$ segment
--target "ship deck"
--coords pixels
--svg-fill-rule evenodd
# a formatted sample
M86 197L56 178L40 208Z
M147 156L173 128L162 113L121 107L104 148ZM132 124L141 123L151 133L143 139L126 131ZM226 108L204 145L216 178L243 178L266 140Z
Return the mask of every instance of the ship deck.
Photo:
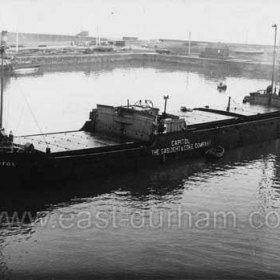
M51 152L60 152L87 149L105 147L123 144L126 143L131 143L124 140L116 139L98 135L83 131L66 131L68 132L49 133L45 134L41 134L22 136L15 137L14 142L18 144L31 143L33 144L35 149L40 151L45 152L47 147L51 148Z
M52 133L19 136L14 138L14 144L21 144L32 143L35 149L42 152L46 152L46 147L50 148L52 153L57 153L93 149L100 148L96 150L107 150L114 146L120 147L124 144L136 145L137 143L128 139L113 138L112 136L96 135L96 134L78 130L80 131L71 131ZM200 108L195 109L195 110L180 114L180 117L185 119L187 126L193 129L206 128L218 124L231 123L231 120L244 116L250 117L259 116L258 114L251 112L229 112L212 109ZM278 110L270 110L270 114L276 111Z
M241 116L253 116L259 114L270 113L279 111L278 110L278 108L271 107L255 106L245 106L242 108L240 108L226 112L224 108L221 108L221 110L198 108L188 112L184 113L180 113L180 117L185 119L187 125L205 124L208 123L219 121L228 120Z
M220 114L210 112L206 112L197 110L193 110L193 111L185 113L180 115L181 118L182 116L185 120L188 127L188 125L193 125L198 124L212 122L217 121L228 120L233 118L233 116L222 115Z

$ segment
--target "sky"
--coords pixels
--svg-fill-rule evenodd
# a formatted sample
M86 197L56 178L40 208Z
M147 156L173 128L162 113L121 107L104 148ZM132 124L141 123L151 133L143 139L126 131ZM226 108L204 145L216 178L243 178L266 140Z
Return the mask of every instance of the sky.
M100 36L119 38L123 36L134 36L144 39L151 39L166 38L187 40L190 32L193 40L205 41L228 42L259 44L273 44L274 30L272 24L278 24L280 29L280 0L0 0L0 28L13 32L64 34L73 35L83 30L87 30L91 36L95 36L98 32Z

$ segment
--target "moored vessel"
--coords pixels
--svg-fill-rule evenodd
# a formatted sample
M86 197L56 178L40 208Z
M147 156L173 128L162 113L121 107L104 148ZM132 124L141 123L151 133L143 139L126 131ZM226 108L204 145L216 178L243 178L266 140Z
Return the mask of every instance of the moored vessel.
M159 164L165 161L174 160L181 158L188 159L199 156L204 156L206 151L213 147L222 146L225 150L275 139L280 137L280 111L275 112L251 115L243 115L231 112L229 108L225 111L206 108L196 108L192 111L187 111L183 117L166 113L166 104L162 113L150 102L144 102L117 107L99 104L96 108L91 111L89 119L80 130L43 134L29 135L18 137L5 134L3 128L0 137L0 173L4 175L11 174L20 178L59 179L74 176L81 176L109 174L116 171L125 172L147 166L151 164Z
M218 146L216 147L212 147L208 149L205 153L206 158L211 159L218 159L222 158L225 152L225 150L222 146Z
M251 48L237 48L239 49L234 49L231 51L237 54L248 55L259 55L264 54L264 50L263 49Z
M16 64L12 66L12 73L15 74L30 74L37 73L39 71L40 67L40 65L34 64Z
M243 102L244 103L249 103L253 105L257 105L270 106L280 108L280 91L279 93L275 91L276 92L272 93L271 86L268 86L268 88L264 90L260 90L253 92L252 92L248 95L244 97Z
M249 103L255 105L260 105L276 107L280 108L280 88L277 89L275 81L275 70L276 50L277 26L276 23L271 27L275 28L274 43L273 59L272 70L272 75L271 84L267 86L267 88L263 90L259 90L249 93L249 95L245 96L243 100L243 103Z
M225 83L221 82L217 85L217 89L221 91L225 91L227 89L227 85Z

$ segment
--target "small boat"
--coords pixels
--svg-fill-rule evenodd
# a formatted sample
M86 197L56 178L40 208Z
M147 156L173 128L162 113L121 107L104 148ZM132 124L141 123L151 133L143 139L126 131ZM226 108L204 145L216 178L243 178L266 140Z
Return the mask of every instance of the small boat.
M262 49L245 48L244 48L242 48L233 50L232 51L237 54L248 55L259 55L264 54L264 50Z
M227 89L227 85L225 83L221 82L217 85L217 89L220 90L226 90Z
M205 152L205 156L208 158L214 159L218 159L223 157L225 151L223 147L221 146L215 146L217 147L212 147Z
M13 66L12 70L14 74L28 74L37 73L39 70L40 65L27 65L29 64L25 65L24 64L22 65L17 65Z

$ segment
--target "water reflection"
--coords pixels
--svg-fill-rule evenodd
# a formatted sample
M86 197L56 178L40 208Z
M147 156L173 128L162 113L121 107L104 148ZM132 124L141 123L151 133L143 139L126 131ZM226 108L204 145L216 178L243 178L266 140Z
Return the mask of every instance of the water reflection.
M44 71L42 66L37 72L31 73L13 74L15 73L7 74L7 77L13 77L16 81L16 79L20 79L26 77L39 77L44 75Z
M204 79L209 80L213 80L217 81L224 80L228 77L241 77L251 79L270 79L271 74L264 71L248 71L243 68L231 66L225 63L221 63L220 65L204 67L200 65L187 65L175 63L163 62L149 61L133 60L128 61L115 61L111 63L87 63L77 64L47 65L42 65L39 71L35 73L16 75L7 73L6 75L18 78L29 76L34 76L34 77L43 75L45 73L51 72L55 73L64 72L83 72L86 76L95 75L99 75L103 72L110 72L116 69L120 68L124 69L137 68L150 68L157 69L157 73L169 73L181 71L189 73L197 73L201 75Z
M63 245L63 236L69 236L70 247L77 242L82 246L84 238L93 238L88 236L93 229L85 231L80 238L81 230L75 229L68 230L55 228L59 215L78 215L82 212L94 214L97 210L105 214L114 211L118 213L118 222L123 222L124 217L135 215L135 211L153 211L146 214L151 215L160 211L168 211L183 205L195 213L199 209L214 209L221 206L223 210L240 205L242 215L247 216L250 206L248 188L252 190L257 198L258 204L257 210L262 210L277 206L271 203L271 199L276 200L276 196L270 193L277 183L279 170L279 141L228 151L222 161L210 162L200 159L190 162L181 162L171 163L135 173L118 176L110 176L104 179L70 182L51 186L41 185L36 188L30 189L26 186L16 190L4 190L0 198L0 213L8 213L10 219L17 213L17 218L14 224L8 225L1 220L0 270L3 276L13 273L10 268L17 271L18 260L14 256L12 260L7 259L8 252L13 252L14 248L32 251L36 248L36 240L41 240L40 250L46 246L54 238ZM95 238L104 243L112 229L95 229ZM118 230L118 235L130 239L131 229L123 225ZM152 239L155 230L145 231L145 238ZM57 254L67 256L67 250L57 247ZM259 187L246 183L244 177L251 181L259 182ZM231 204L227 206L228 195L236 197L236 201L231 200ZM202 235L192 229L188 229L186 239L192 233ZM203 250L212 237L208 236L203 242ZM236 177L243 178L240 182L241 186L237 185ZM106 259L104 265L106 268L111 258ZM107 247L100 246L97 251L103 255L100 251ZM116 248L111 247L112 254L116 253ZM163 238L161 230L157 238ZM80 267L78 262L72 269ZM202 260L197 259L192 265ZM26 269L23 265L19 271ZM168 235L169 228L164 231ZM181 232L173 230L173 234ZM46 220L50 222L43 226ZM57 270L60 265L56 263ZM40 272L35 269L35 274ZM61 268L63 272L63 266L61 262ZM29 249L24 249L27 245Z
M139 171L118 175L113 175L103 178L90 178L80 179L64 182L53 182L52 184L43 182L37 182L36 187L23 184L16 186L16 189L8 186L3 186L2 193L0 200L0 212L7 212L10 218L16 211L19 218L24 224L31 223L30 217L38 218L36 215L62 205L70 205L78 203L107 194L112 194L142 204L152 199L152 204L168 200L175 203L183 197L184 191L189 189L191 185L196 188L200 187L200 183L216 177L226 177L230 174L234 174L246 170L250 176L255 176L254 170L254 166L257 165L261 171L259 186L259 191L261 195L264 191L273 188L277 193L279 190L280 157L279 156L280 140L241 148L225 152L225 157L217 161L209 161L202 158L195 159L190 161L186 160L174 162L170 162ZM265 200L261 203L267 207L271 207L269 201ZM5 215L1 221L5 228ZM28 211L32 216L24 216ZM258 198L262 201L262 195Z
M279 156L274 156L276 155L270 154L263 164L261 180L259 184L259 191L258 195L259 201L259 207L260 211L265 211L269 210L280 209L280 192L279 185L280 165L279 167L280 160Z
M5 245L5 239L3 237L3 233L1 233L0 238L0 275L2 279L8 279L8 278L10 275L8 267L5 261L5 258L3 252Z
M261 212L276 206L275 202L280 200L272 192L273 188L277 191L279 167L279 150L280 140L263 144L227 151L223 159L213 162L198 159L190 162L186 161L169 163L139 172L104 178L47 185L40 184L35 188L22 187L17 190L5 189L0 198L0 213L8 213L8 218L18 215L13 224L9 225L1 218L0 270L3 276L15 273L27 273L27 269L35 270L33 276L40 274L38 267L42 270L42 264L46 265L43 270L46 275L56 275L57 271L65 271L65 267L73 273L79 271L79 266L85 261L84 257L88 258L88 265L84 273L90 273L95 266L97 277L101 270L96 267L99 262L96 258L92 259L91 250L95 251L102 260L104 269L110 266L110 254L117 255L121 249L117 245L122 239L129 240L136 235L145 239L141 242L153 242L156 233L158 242L170 242L170 237L176 245L175 249L169 246L168 254L173 254L174 259L183 254L184 258L189 260L189 254L194 254L194 250L181 252L190 241L194 242L199 253L215 250L219 237L223 233L224 237L223 242L231 242L230 231L236 237L236 229L224 231L214 229L205 231L189 228L184 231L175 227L162 229L134 229L123 223L127 217L135 216L136 211L145 211L146 219L158 213L165 213L181 207L195 213L200 209L211 211L218 209L228 210L233 209L240 214L239 219L243 221L252 208ZM92 228L82 230L78 228L64 229L56 226L61 215L78 217L80 213L90 213L93 217L97 212L110 215L115 211L120 225L117 229L111 228ZM56 257L72 258L79 253L79 246L90 246L85 248L81 262L68 266ZM247 250L244 244L249 241L239 240L231 252L221 248L214 254L215 258L222 257L223 253L232 258L237 247L241 246L239 250ZM37 249L42 250L52 247L51 256L56 260L55 269L52 273L52 266L46 264L47 256L38 255ZM25 256L29 263L19 264L20 258L13 255L15 249L28 252ZM188 267L197 273L195 268L203 260L197 257L190 262ZM130 254L126 253L123 257L121 266L125 262L134 262ZM254 229L242 229L243 239L250 233L255 234ZM107 241L113 239L114 246L109 248L104 245ZM107 273L119 273L118 268L110 268ZM130 251L129 243L125 243L122 250ZM75 253L67 251L67 246L76 248ZM248 265L253 266L254 259L247 259ZM93 243L84 244L85 240L92 240ZM149 258L151 253L146 251L145 255ZM257 201L250 201L255 196ZM160 250L158 246L152 250ZM112 251L104 253L107 249ZM7 258L13 254L12 259ZM54 245L52 240L56 240Z
M3 78L3 89L4 93L5 91L9 85L11 81L10 77L11 77L8 73L4 73Z

